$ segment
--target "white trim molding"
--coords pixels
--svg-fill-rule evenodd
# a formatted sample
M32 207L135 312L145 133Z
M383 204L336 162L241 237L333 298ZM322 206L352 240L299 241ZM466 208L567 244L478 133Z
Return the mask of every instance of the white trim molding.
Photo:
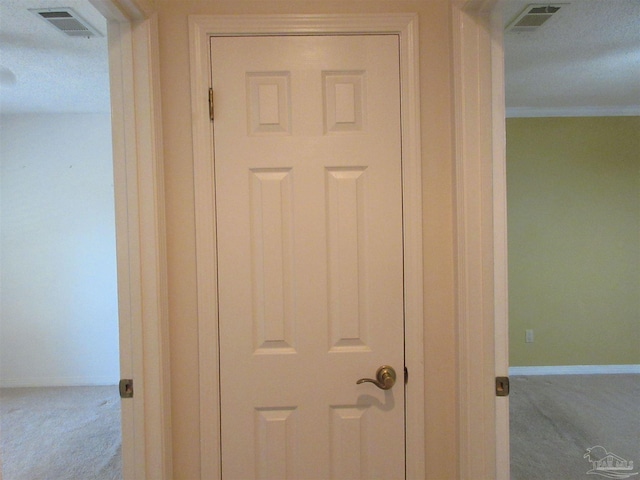
M503 25L502 11L499 4L491 10L490 18L491 30L491 62L492 126L493 130L492 145L493 182L492 186L493 204L493 239L494 271L493 281L494 307L495 377L508 375L509 358L508 289L507 191L506 157L505 80ZM509 397L501 397L495 396L496 445L495 449L496 461L496 480L510 480L510 458Z
M420 122L418 34L417 16L413 14L368 14L364 15L277 15L209 16L195 15L189 17L195 182L198 309L200 372L206 372L200 376L201 478L220 478L220 459L217 331L216 278L208 273L216 270L215 241L215 221L207 212L215 211L212 130L206 100L210 85L209 50L209 37L217 35L354 34L381 33L398 35L400 40L402 136L403 200L405 259L405 358L413 380L407 386L406 396L407 420L407 478L425 478L424 454L425 442L424 381L424 375L422 221Z
M510 107L506 109L506 114L507 118L525 118L548 117L595 117L626 116L640 116L640 105L632 105L630 106L592 107L566 107L562 108L540 107Z
M118 380L111 377L79 376L69 377L24 377L2 378L1 388L30 387L56 387L79 386L110 386L117 385Z
M509 478L508 425L508 398L497 399L495 395L495 375L505 375L508 367L507 314L506 189L504 131L504 86L502 40L492 14L498 2L493 0L455 0L452 5L455 166L456 259L456 315L458 328L459 468L459 478Z
M544 375L580 375L603 374L640 374L640 364L624 364L620 365L573 365L551 366L531 366L509 367L509 376Z
M168 323L162 146L157 29L157 20L144 0L90 0L108 21L109 60L110 68L116 228L121 365L121 377L134 379L134 398L122 400L123 474L124 479L142 478L166 479L172 477L171 431L168 338Z

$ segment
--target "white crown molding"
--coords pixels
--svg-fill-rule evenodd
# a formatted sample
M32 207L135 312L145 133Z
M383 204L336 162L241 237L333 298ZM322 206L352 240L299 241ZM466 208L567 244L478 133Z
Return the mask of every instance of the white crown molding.
M524 118L547 117L567 117L618 116L640 116L640 105L600 107L587 106L558 108L548 107L506 107L506 118Z
M577 375L600 374L640 374L640 364L626 364L622 365L577 365L555 366L543 366L509 367L509 376L534 375Z

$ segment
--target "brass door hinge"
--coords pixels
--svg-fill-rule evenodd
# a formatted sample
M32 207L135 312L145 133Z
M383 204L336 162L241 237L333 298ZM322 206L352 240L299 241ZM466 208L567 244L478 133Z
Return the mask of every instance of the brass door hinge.
M209 88L208 100L209 102L209 112L210 120L213 121L214 119L214 109L213 92L213 88Z
M510 388L509 377L505 376L500 376L495 378L495 388L496 396L502 396L500 397L508 396Z

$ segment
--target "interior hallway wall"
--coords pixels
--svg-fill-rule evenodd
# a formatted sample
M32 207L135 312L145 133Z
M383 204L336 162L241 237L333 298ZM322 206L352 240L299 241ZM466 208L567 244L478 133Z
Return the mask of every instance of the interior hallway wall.
M1 259L0 386L34 386L116 384L119 378L119 347L115 243L114 202L110 114L37 114L5 115L0 118L0 205Z

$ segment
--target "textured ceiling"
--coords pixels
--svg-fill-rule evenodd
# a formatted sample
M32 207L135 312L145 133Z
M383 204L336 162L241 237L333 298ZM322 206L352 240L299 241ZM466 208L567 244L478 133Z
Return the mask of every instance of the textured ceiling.
M628 114L640 115L640 0L569 0L552 3L561 6L560 10L536 31L524 33L505 32L506 104L511 115L544 115L585 114L589 115ZM542 2L510 0L504 3L503 17L505 27L530 4Z
M0 0L0 113L33 112L109 112L109 89L106 20L87 0ZM70 37L57 30L31 11L30 8L45 8L50 7L70 7L98 30L103 36L89 38L81 37Z
M640 114L640 0L570 0L557 2L567 4L537 31L529 33L505 33L506 101L509 115L616 114ZM0 0L0 113L33 112L109 112L106 22L87 0ZM35 7L71 7L106 36L88 39L67 37L27 10ZM537 1L503 0L505 27L529 4Z

